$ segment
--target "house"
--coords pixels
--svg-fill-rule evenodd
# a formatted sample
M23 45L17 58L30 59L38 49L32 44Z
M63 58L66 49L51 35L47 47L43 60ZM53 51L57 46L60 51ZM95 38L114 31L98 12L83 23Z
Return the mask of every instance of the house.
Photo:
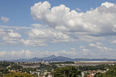
M52 74L49 74L48 77L52 77Z

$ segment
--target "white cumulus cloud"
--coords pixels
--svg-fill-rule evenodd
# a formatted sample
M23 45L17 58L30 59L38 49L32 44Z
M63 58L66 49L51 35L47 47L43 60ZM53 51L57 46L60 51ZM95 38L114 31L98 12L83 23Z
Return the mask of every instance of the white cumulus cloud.
M7 23L10 19L7 17L2 16L1 19L2 22Z
M0 40L3 40L1 41L0 42L0 45L10 45L8 44L12 45L11 44L14 45L18 44L19 43L22 36L21 35L21 34L11 29L8 30L4 29L0 29L0 37L1 39Z
M100 4L102 5L96 8L97 9L90 10L84 13L84 12L79 13L74 10L70 10L70 8L69 8L64 5L63 4L58 6L52 7L51 6L49 2L46 1L42 3L41 2L34 4L35 5L31 7L31 13L34 18L34 19L39 20L42 22L43 22L49 26L49 27L53 27L54 29L66 31L81 32L89 32L89 34L100 34L98 35L107 34L114 33L115 29L116 30L115 26L116 22L115 23L116 17L116 4L111 3L107 2Z

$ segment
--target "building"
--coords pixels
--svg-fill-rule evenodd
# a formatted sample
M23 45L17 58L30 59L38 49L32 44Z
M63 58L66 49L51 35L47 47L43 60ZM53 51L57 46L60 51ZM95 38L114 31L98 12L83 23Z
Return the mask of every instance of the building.
M21 66L24 68L35 68L40 67L40 64L30 63L26 64L22 64Z
M52 74L49 74L48 77L52 77Z
M41 60L41 64L44 64L44 60Z

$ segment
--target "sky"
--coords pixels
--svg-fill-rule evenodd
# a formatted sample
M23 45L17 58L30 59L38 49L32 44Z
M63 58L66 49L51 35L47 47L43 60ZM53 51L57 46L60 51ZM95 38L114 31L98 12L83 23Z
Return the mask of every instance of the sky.
M49 55L63 56L71 58L103 58L116 59L116 0L0 0L0 60L7 60L23 58L44 57L51 56Z

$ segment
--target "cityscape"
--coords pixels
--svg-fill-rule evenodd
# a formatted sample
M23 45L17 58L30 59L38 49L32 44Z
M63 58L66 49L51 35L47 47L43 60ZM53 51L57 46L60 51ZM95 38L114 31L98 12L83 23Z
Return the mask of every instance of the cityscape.
M0 62L0 77L24 77L22 76L27 77L73 77L71 76L76 77L109 77L110 75L110 71L111 73L112 69L116 69L115 64L116 66L116 61L67 61L63 62L55 61L46 62L43 60L39 61L33 62L6 62L4 61ZM111 76L112 77L116 75L112 75L116 73L115 71L114 71ZM66 72L71 72L69 73L64 73ZM74 72L71 71L75 70L74 71Z

